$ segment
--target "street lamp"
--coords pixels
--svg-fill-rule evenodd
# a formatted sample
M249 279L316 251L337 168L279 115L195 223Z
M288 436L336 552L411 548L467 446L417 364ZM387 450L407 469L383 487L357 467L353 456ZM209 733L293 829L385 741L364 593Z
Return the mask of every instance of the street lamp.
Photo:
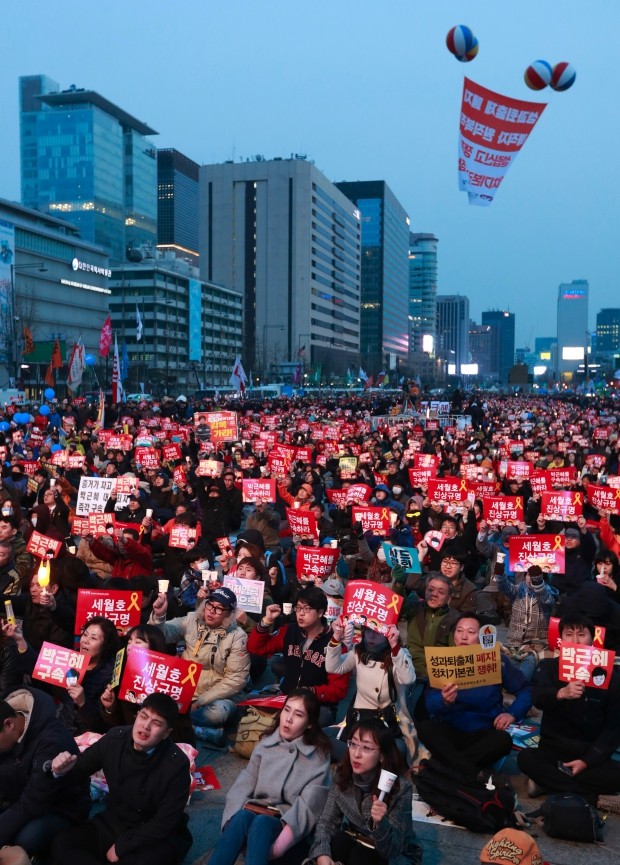
M19 316L17 316L15 278L15 271L20 270L36 268L39 272L44 273L49 270L42 261L36 263L14 264L10 264L10 285L9 332L11 344L10 358L12 370L14 374L14 382L16 386L19 375L19 357L17 335L17 324L19 320Z
M281 324L264 324L263 327L263 373L264 375L267 367L267 358L266 335L266 330L271 328L276 329L283 331L285 327Z

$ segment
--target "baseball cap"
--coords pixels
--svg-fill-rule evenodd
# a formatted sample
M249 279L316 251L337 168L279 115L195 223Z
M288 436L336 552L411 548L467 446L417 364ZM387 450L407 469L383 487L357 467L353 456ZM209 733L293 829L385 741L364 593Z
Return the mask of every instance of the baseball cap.
M485 844L480 855L480 862L484 865L544 865L541 853L534 839L522 831L510 828L505 828L495 834L492 839Z
M208 601L211 602L216 602L226 609L232 610L236 608L237 604L237 597L233 591L226 587L219 587L209 594Z

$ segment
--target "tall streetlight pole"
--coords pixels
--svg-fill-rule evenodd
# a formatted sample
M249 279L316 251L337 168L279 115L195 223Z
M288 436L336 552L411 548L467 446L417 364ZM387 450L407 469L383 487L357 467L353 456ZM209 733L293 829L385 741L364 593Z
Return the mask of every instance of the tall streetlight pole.
M19 357L17 333L17 326L19 319L17 315L15 277L15 272L19 270L36 268L39 272L44 273L49 270L42 261L37 263L15 264L10 264L10 287L9 332L11 344L10 359L14 376L14 382L16 386L19 375Z

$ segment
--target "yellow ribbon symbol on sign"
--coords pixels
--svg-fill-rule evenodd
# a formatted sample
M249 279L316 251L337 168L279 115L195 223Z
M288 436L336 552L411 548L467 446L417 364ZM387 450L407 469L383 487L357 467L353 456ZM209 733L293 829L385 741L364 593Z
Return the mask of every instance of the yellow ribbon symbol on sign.
M133 609L140 611L140 607L138 602L139 594L138 592L132 592L130 596L130 604L127 611L131 611Z
M393 609L396 614L398 611L398 604L399 598L400 596L396 594L393 594L391 603L388 605L387 609Z
M520 497L516 497L515 501L515 505L516 509L518 509L522 508L522 498Z
M615 497L616 499L620 499L620 489L619 487L616 491Z
M387 508L382 508L381 513L381 519L389 519L389 509Z
M578 504L581 505L582 503L581 497L581 493L577 492L574 495L574 504Z
M462 479L460 483L460 491L467 491L467 483L465 479Z
M562 536L558 535L556 535L554 539L554 544L553 551L561 550L562 546Z
M604 644L604 628L600 626L595 626L593 642L593 645L597 645L602 647Z
M195 675L198 670L198 665L193 663L189 665L187 676L180 681L182 685L190 681L192 686L196 687Z

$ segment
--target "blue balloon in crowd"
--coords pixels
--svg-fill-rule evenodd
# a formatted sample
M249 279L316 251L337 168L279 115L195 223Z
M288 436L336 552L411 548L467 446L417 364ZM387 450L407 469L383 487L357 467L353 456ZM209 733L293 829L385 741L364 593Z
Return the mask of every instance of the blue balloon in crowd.
M96 361L94 356L91 354L86 354L84 360L86 366L90 367L94 366Z
M42 405L39 410L39 413L43 416L48 416L50 413L50 407L47 405Z
M54 453L59 451L63 449L61 444L53 444L51 447L51 452Z
M24 424L28 423L30 419L30 415L28 413L20 412L14 415L14 419L16 423L20 424Z
M10 428L10 424L9 423L5 421L1 421L0 424L0 432L6 433Z
M44 395L46 399L51 400L55 398L55 393L54 389L50 388L48 388L44 391Z

